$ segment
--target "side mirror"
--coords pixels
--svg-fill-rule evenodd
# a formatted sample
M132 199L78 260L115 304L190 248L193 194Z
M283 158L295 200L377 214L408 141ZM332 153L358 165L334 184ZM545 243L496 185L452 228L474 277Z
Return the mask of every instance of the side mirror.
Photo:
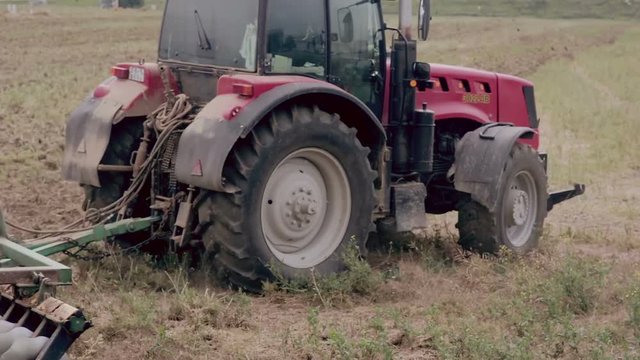
M428 63L419 62L415 62L413 65L413 76L418 80L430 80L431 75L430 72L431 71L430 64Z
M350 9L346 8L338 10L339 28L339 33L340 41L344 43L349 43L353 41L354 37L354 26L353 15Z
M428 39L429 32L430 28L431 16L431 0L420 0L420 4L418 22L418 26L419 36L420 40L424 41Z

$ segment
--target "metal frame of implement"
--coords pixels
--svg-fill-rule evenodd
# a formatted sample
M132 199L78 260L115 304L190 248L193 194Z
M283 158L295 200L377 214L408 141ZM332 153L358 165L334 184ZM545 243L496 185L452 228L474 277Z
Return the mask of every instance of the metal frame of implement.
M30 241L26 241L24 245L9 240L6 235L5 226L0 216L0 253L4 258L0 260L0 285L13 285L19 288L34 288L40 285L38 278L47 278L49 286L72 285L72 273L69 267L47 257L75 248L80 247L115 236L142 231L149 228L161 218L153 217L135 219L128 219L105 225L99 225L90 230L82 231L77 233Z
M47 238L27 241L22 244L10 240L6 230L6 226L0 211L0 285L5 285L5 291L0 291L0 320L28 329L33 333L32 337L45 336L49 340L37 355L36 360L57 360L63 357L66 351L83 332L91 327L91 323L84 315L82 311L53 297L44 298L46 293L52 296L52 291L57 286L72 285L72 269L47 257L80 247L115 236L146 230L161 219L157 217L134 219L128 219L105 225L99 225L91 229L70 234ZM34 304L23 299L31 297L39 292L38 301Z

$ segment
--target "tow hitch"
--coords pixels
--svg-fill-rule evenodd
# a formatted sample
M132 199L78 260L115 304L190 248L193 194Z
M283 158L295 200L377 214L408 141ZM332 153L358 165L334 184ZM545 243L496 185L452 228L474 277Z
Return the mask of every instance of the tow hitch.
M586 186L583 184L575 184L573 189L555 192L550 194L548 199L547 208L548 211L551 211L555 205L568 200L575 197L582 195L585 193Z

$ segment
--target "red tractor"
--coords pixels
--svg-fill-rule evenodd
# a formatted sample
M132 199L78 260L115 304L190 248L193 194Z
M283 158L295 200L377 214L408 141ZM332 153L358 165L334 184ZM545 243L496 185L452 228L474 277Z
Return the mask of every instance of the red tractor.
M275 268L286 278L307 277L312 270L321 275L343 270L342 251L353 240L363 251L369 234L377 228L396 233L427 227L425 213L459 212L460 245L484 253L495 253L503 246L521 255L535 247L541 235L544 219L553 205L584 192L584 186L549 195L547 191L546 156L538 152L539 136L533 83L513 76L451 66L424 63L416 61L416 42L411 35L412 1L400 0L400 30L385 25L380 0L167 0L156 63L124 63L113 66L112 73L69 117L63 170L65 179L80 183L85 188L87 217L98 223L149 216L161 218L150 233L121 236L114 240L126 247L161 253L177 250L211 255L218 272L234 285L259 292L262 282L271 278ZM420 2L418 38L427 40L430 20L430 1ZM390 47L386 38L389 33L395 34Z

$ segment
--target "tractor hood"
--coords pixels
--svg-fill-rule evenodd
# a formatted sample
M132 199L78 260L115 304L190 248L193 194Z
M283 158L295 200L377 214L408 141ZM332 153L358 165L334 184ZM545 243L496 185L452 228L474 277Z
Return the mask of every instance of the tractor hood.
M447 65L443 64L431 64L431 68L432 76L445 76L450 75L459 77L464 78L468 77L475 78L483 78L487 80L495 79L497 74L492 72L476 69L458 66Z
M428 102L430 108L436 112L438 120L445 119L462 118L481 123L498 122L509 122L519 126L529 127L534 129L538 129L538 122L535 103L533 83L524 79L509 75L463 67L438 64L431 64L431 78L434 82L434 87L416 96L417 106L421 106L423 102Z

